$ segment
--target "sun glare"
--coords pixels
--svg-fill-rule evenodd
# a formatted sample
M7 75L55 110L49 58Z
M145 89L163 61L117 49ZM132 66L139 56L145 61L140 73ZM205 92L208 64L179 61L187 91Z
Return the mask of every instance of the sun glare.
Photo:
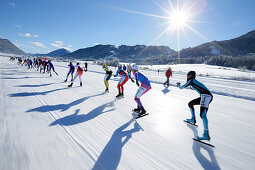
M170 15L169 20L170 26L179 27L183 27L186 23L187 25L188 19L188 15L184 12L180 11L176 11L174 12Z
M154 4L163 10L166 14L166 16L163 16L147 13L137 11L133 11L119 8L113 7L112 8L130 13L139 14L137 15L142 15L164 19L167 21L162 24L163 25L167 25L167 28L162 32L153 40L151 44L155 43L158 39L160 39L163 35L168 33L172 35L175 31L177 36L178 56L179 62L180 64L180 36L181 32L186 36L184 37L188 38L185 31L187 29L195 33L204 39L207 39L203 35L191 27L190 23L197 23L201 21L196 21L192 19L198 14L194 11L194 7L201 1L197 0L194 0L194 3L189 0L184 0L184 3L180 5L179 4L178 0L176 0L176 7L172 2L174 1L170 0L167 0L169 4L169 6L167 7L163 7L155 2L154 0ZM141 52L141 53L145 51L146 49Z

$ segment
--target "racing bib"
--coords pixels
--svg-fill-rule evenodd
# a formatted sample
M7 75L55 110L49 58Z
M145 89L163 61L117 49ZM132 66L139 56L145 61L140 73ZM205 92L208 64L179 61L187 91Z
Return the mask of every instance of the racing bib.
M212 98L211 95L205 94L201 94L201 99L200 104L203 108L204 107L208 108L210 102Z

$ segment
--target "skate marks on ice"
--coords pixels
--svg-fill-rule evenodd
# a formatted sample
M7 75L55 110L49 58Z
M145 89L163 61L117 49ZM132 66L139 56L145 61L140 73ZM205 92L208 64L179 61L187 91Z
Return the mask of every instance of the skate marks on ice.
M116 110L114 106L114 101L113 101L106 103L94 109L88 113L86 114L78 114L80 111L80 109L75 110L74 114L69 115L62 118L56 120L49 125L49 126L53 126L59 124L57 125L66 126L71 126L76 124L80 124L81 123L86 122L95 118L101 115L102 114Z
M42 106L32 109L31 109L25 112L35 112L33 111L42 112L46 112L55 111L59 110L62 111L62 112L67 110L74 106L79 104L90 98L102 95L104 94L102 93L99 94L85 97L84 97L76 100L68 104L64 104L52 105L46 105ZM67 87L64 89L68 89Z
M138 124L133 117L133 118L114 131L111 138L104 148L97 160L93 168L91 169L95 170L102 169L113 170L118 169L118 165L121 159L122 151L122 149L127 142L132 138L132 134L137 132L140 131L140 128ZM126 128L131 125L133 121L134 122L133 127L132 129L128 130L125 131ZM123 141L121 140L124 138L125 138Z
M221 169L219 165L215 156L213 148L209 146L203 144L193 140L193 142L192 149L195 156L198 161L203 168L204 169L208 169L219 170ZM192 125L188 124L187 123L187 127L188 127L193 131L194 137L197 137L198 135L198 131L196 127ZM209 160L203 155L202 150L202 149L206 151L208 154L210 158L210 160Z

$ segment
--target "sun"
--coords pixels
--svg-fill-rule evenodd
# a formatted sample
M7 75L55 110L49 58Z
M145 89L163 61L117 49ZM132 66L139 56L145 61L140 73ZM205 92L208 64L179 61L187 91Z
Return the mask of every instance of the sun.
M174 12L170 14L169 19L169 26L171 27L173 26L179 28L184 26L188 23L189 17L190 16L186 13L182 11L174 11Z

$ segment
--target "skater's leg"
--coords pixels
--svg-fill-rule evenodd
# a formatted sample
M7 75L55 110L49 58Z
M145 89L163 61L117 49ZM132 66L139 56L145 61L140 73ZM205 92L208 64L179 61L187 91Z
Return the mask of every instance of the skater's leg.
M124 88L122 84L120 87L120 90L123 95L124 93Z
M144 84L142 84L137 91L137 92L134 99L137 103L137 104L139 107L143 107L141 101L140 102L140 97L151 89L151 87Z
M66 81L68 79L70 72L68 72L66 77Z
M106 88L107 90L109 87L108 79L109 80L111 76L111 74L105 74L104 81Z
M121 87L122 95L124 95L124 85L128 80L128 76L125 76L125 78L121 84Z
M72 84L74 82L78 75L78 72L76 72L76 73L73 80L72 79Z
M208 130L208 123L207 114L208 108L202 107L200 107L200 116L202 119L204 127L204 130Z
M166 81L162 84L165 85L166 85L167 81Z
M209 132L208 123L207 114L209 106L209 104L210 104L212 100L212 96L211 95L203 94L201 96L200 106L201 104L200 111L200 116L202 119L204 128L204 132L202 136L198 137L197 138L197 139L202 140L210 140Z
M194 124L196 122L195 119L195 114L194 105L199 105L200 103L201 97L197 98L193 100L192 100L188 103L188 107L189 106L192 118L190 119L194 119Z
M203 94L201 95L200 106L201 106L200 109L200 117L202 118L204 127L204 130L208 130L208 124L207 113L209 106L210 102L211 104L212 99L213 99L211 95Z
M120 85L121 86L118 82L117 89L118 87L118 92L121 93Z
M82 82L81 75L79 75L79 78L81 84Z
M82 83L81 74L79 74L80 86L82 86Z

